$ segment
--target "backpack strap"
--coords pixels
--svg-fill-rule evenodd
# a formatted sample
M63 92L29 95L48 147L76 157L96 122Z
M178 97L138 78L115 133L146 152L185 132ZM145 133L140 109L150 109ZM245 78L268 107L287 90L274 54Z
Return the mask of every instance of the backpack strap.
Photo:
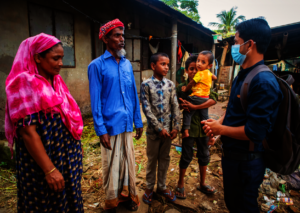
M246 112L248 103L247 102L247 97L251 82L254 77L259 73L263 71L268 71L272 73L270 69L265 65L258 65L247 75L244 81L240 91L240 99L242 107L244 111L245 112Z
M240 99L243 110L246 112L248 103L247 102L247 97L250 85L253 78L259 73L263 71L267 71L272 73L277 80L277 81L281 81L285 83L287 87L290 91L288 94L288 100L289 107L288 105L287 122L287 128L290 129L291 115L291 94L294 94L293 91L290 86L294 83L294 79L291 75L283 76L284 78L285 76L285 80L282 79L277 76L265 65L259 65L253 69L247 76L245 79L241 88L240 95ZM251 141L249 141L249 151L254 151L254 143ZM264 138L263 142L264 148L268 148L268 145L266 140Z
M267 71L271 72L271 70L265 65L258 65L247 75L242 85L240 92L240 99L242 107L245 113L246 113L248 103L247 101L247 97L251 82L254 77L259 73L263 71ZM249 151L254 151L254 144L253 142L249 140Z

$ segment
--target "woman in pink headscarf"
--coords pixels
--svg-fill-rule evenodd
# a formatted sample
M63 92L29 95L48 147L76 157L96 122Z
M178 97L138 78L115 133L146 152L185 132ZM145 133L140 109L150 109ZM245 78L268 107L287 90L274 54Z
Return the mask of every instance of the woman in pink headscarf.
M43 33L36 36L28 38L22 42L17 53L10 73L6 81L6 89L7 99L5 125L6 136L12 151L14 141L15 141L17 170L18 204L18 212L58 212L62 213L69 212L76 213L83 212L83 203L81 193L82 155L80 138L82 133L83 123L79 108L69 91L59 73L63 63L64 50L60 41L52 36Z

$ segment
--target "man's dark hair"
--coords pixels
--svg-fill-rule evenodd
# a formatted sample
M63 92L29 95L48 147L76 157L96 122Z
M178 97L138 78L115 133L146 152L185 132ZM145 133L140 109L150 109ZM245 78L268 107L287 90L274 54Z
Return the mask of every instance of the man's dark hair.
M200 56L200 54L204 55L208 57L208 60L209 64L212 64L214 60L214 56L212 52L207 50L203 51L202 50L199 54Z
M112 31L114 30L112 30L108 32L105 36L108 38L112 35ZM124 30L124 27L115 27L118 28L121 30Z
M198 57L197 55L193 55L191 56L186 60L185 64L185 68L187 71L189 67L192 62L196 62Z
M54 49L52 48L59 46L57 45L62 45L62 42L60 42L50 48L38 54L43 58L45 58L47 53L48 53Z
M270 43L272 35L271 36L271 31L270 26L269 26L267 21L261 18L255 18L253 19L247 20L240 23L235 26L236 30L239 34L239 37L243 39L245 43L246 42L251 39L256 43L258 53L264 54L266 51Z
M160 57L165 57L169 58L169 57L166 53L162 53L158 52L160 53L156 53L151 56L150 61L150 65L152 63L156 64Z

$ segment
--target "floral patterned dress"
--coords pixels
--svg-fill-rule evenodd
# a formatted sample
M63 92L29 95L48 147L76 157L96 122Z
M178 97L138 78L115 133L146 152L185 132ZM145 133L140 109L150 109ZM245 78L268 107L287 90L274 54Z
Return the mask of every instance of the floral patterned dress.
M65 189L61 192L56 192L50 189L45 179L45 175L43 171L34 160L29 153L21 136L20 135L15 139L16 149L17 180L18 196L18 213L45 212L49 213L55 212L64 213L68 212L73 213L80 213L84 212L83 207L83 201L81 193L82 161L82 157L81 144L80 140L75 140L67 129L62 121L60 114L50 114L45 115L42 111L25 117L24 119L19 120L17 127L19 128L28 125L36 125L36 130L40 137L46 151L46 152L56 168L58 169L63 176L65 181Z

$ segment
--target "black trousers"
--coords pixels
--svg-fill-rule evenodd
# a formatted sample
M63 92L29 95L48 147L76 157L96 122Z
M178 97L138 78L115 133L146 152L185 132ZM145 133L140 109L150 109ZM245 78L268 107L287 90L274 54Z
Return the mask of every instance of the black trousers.
M222 158L223 177L224 189L224 197L226 205L230 213L258 213L260 212L257 200L258 196L258 189L260 185L263 181L265 170L265 165L262 157L254 160L245 161L241 161L229 159L225 157Z
M197 152L198 162L200 166L207 166L210 160L209 149L207 144L209 140L209 138L207 137L198 137L200 138L186 137L188 138L184 138L182 144L182 153L179 165L180 167L180 169L186 169L189 165L192 160L193 156L193 149L194 143L196 140L197 148Z
M195 110L193 111L187 112L189 111L184 110L183 115L183 129L190 129L191 121L192 117L196 111ZM207 98L203 98L195 96L190 96L187 98L187 102L188 101L195 105L200 105L204 103L208 100ZM196 110L200 112L201 120L207 120L209 118L208 113L208 108L203 109L198 110Z

